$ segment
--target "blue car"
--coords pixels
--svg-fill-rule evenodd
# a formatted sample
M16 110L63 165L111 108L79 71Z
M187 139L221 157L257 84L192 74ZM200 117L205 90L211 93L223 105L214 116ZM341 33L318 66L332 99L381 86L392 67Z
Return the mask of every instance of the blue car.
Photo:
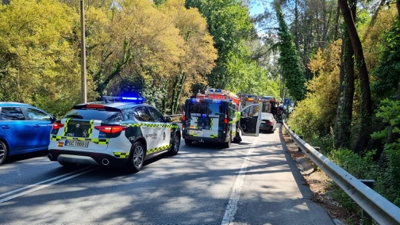
M12 156L27 153L38 151L47 150L50 140L50 133L52 128L52 124L56 119L50 114L40 109L27 104L10 102L0 102L0 165L5 161L8 156Z

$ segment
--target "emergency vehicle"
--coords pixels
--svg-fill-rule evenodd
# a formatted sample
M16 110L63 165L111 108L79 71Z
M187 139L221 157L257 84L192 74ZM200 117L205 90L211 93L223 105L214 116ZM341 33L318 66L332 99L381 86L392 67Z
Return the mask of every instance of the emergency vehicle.
M170 117L166 117L154 107L150 105L144 104L144 98L138 97L105 97L102 101L75 105L62 119L53 123L48 151L48 158L52 161L57 161L64 166L73 166L78 164L95 165L107 167L111 166L120 167L129 172L138 172L142 167L145 160L164 153L171 155L176 155L179 150L181 135L179 126L171 121Z
M271 96L261 96L259 99L259 100L262 104L262 109L263 107L262 111L264 112L268 112L271 113L271 109L272 105L276 103L275 97Z
M241 98L237 95L226 90L210 88L203 94L199 93L193 98L186 99L182 117L182 136L186 144L190 145L194 142L211 142L223 144L225 148L229 148L232 142L239 143L241 140L241 135L245 135L258 136L261 116L261 108L259 104L253 104L242 108Z

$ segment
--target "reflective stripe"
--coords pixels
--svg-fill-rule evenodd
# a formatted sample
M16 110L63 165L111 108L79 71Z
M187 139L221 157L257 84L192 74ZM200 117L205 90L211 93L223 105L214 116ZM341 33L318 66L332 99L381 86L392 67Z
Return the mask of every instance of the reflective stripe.
M210 138L218 138L218 135L210 135Z
M64 130L64 132L62 136L65 136L68 130L68 122L69 122L71 118L68 118L65 123Z
M90 128L88 130L88 136L90 139L92 135L92 131L94 127L94 121L92 120L90 120Z
M159 147L147 150L147 154L148 152L149 154L161 151L168 149L172 147L172 144L170 144L168 145Z
M210 130L214 129L213 128L213 120L215 119L211 118L210 119Z
M179 126L178 125L170 124L161 124L145 123L147 124L143 123L134 123L130 124L121 124L122 126L131 127L155 127L172 128L179 128Z
M72 137L64 136L60 136L52 135L51 140L56 141L58 141L64 138L64 139L69 140L89 141L90 141L97 144L108 144L109 140L109 139L90 138Z
M195 129L198 129L198 123L199 117L196 117L196 124Z
M119 152L113 152L114 156L118 158L128 158L129 156L129 152L125 153Z

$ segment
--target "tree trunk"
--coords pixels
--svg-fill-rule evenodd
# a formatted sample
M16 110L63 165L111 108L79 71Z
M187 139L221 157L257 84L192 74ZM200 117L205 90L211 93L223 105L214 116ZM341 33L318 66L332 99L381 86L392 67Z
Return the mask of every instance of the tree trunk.
M176 99L176 91L179 77L177 77L179 76L175 77L172 88L171 105L171 109L170 107L171 114L174 114L174 107Z
M340 71L340 86L337 113L334 134L334 144L335 148L344 148L351 149L351 127L352 113L354 93L354 62L353 57L354 53L347 32L344 32L343 36L342 47L342 61Z
M370 88L368 72L364 58L363 51L360 39L358 35L353 17L346 0L338 0L338 4L342 12L343 17L345 22L347 31L355 54L357 71L359 73L361 89L361 118L360 131L358 135L358 139L354 148L354 152L359 153L365 149L370 139L370 135L372 112L372 102Z
M182 73L181 79L179 85L179 89L177 90L176 101L176 102L174 110L174 114L175 114L178 108L181 97L182 92L183 88L185 82L187 77L185 73Z
M342 39L341 68L340 66L340 85L338 105L336 119L334 134L334 144L335 148L351 148L351 127L352 113L354 93L355 89L354 84L354 52L350 40L346 27L343 27L344 31ZM351 0L350 5L352 5L351 11L355 18L356 12L355 2Z
M398 0L396 1L396 5L398 12L398 17L400 20L400 0Z
M336 23L334 24L336 24L334 30L334 35L333 40L337 40L338 38L339 25L340 11L340 7L337 7L337 15L335 19Z

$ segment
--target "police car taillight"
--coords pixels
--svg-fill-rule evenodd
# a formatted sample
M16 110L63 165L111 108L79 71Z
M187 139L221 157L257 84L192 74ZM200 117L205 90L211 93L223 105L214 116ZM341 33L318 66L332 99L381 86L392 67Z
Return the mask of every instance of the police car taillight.
M228 115L225 114L224 123L224 124L228 124Z
M59 122L54 122L52 125L53 130L57 130L63 127L65 125Z
M104 133L111 134L118 133L124 130L127 130L127 127L123 126L115 125L117 126L113 126L109 125L111 126L95 126L95 129L99 130L99 131Z
M98 104L88 104L87 103L86 108L97 109L104 109L104 105Z

